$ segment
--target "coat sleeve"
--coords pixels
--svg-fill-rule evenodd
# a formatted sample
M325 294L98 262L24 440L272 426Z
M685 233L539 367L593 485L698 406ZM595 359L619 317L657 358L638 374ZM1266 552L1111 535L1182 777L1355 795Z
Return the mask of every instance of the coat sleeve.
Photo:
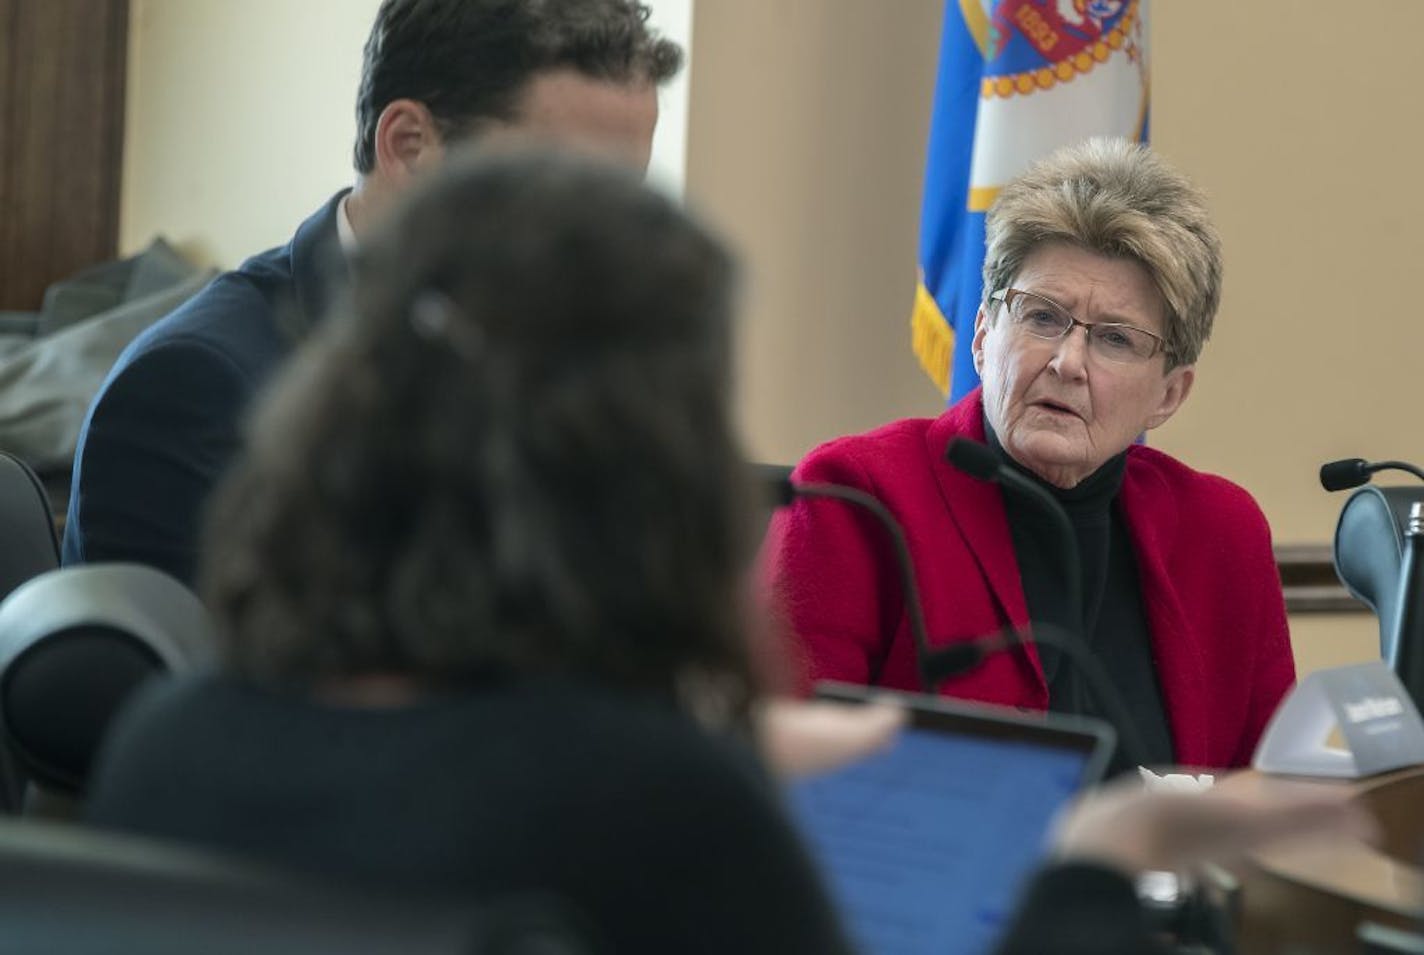
M108 382L91 409L79 447L64 545L65 564L128 560L154 566L186 582L193 581L203 508L218 478L234 456L239 444L239 418L251 389L245 375L230 358L208 345L175 339L138 356Z
M800 497L773 518L763 556L764 576L772 603L792 639L792 658L799 662L804 687L819 678L873 684L903 615L891 544L883 527L861 509L842 500ZM875 495L874 483L854 455L850 438L817 448L798 466L792 478L798 483L829 483L853 487Z

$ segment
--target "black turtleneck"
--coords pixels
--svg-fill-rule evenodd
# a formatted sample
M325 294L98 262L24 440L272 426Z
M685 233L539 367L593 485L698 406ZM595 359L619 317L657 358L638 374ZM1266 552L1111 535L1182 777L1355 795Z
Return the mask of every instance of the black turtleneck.
M1054 487L1012 459L986 420L986 438L1007 464L1048 491L1063 507L1074 529L1082 576L1083 621L1073 621L1055 528L1039 510L1016 494L1004 493L1004 502L1030 620L1046 622L1081 635L1090 652L1098 659L1121 696L1146 751L1143 755L1150 765L1170 765L1174 760L1174 750L1153 658L1150 633L1141 598L1135 552L1117 500L1126 468L1127 452L1114 456L1072 489ZM1104 717L1105 713L1076 668L1057 649L1039 643L1037 647L1049 689L1051 710Z

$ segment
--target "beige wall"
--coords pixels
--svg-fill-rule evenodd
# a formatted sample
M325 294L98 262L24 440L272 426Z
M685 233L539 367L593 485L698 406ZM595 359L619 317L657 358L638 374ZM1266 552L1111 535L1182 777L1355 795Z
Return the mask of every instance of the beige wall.
M691 92L687 189L690 202L722 228L743 254L747 268L747 292L740 339L740 408L750 452L761 460L790 462L821 440L906 415L934 413L941 402L908 349L908 318L915 282L916 229L923 171L923 149L933 89L942 0L717 0L696 6L697 68Z
M1341 456L1424 458L1424 426L1411 413L1424 341L1408 290L1424 240L1412 226L1424 218L1419 156L1424 124L1416 104L1413 38L1424 31L1424 4L1406 0L1356 0L1351 18L1371 25L1369 64L1348 58L1336 19L1305 15L1296 0L1158 0L1153 6L1153 136L1155 145L1208 189L1226 242L1227 282L1217 332L1202 361L1197 390L1179 417L1152 437L1153 444L1241 483L1258 496L1281 541L1328 541L1342 498L1321 492L1314 475L1321 461ZM941 401L910 357L907 332L925 135L938 41L940 0L718 0L696 8L699 66L692 91L688 195L740 245L751 275L742 335L741 408L748 444L761 459L791 461L819 441L900 416L937 413ZM1377 640L1372 617L1330 616L1293 621L1303 669L1370 656Z
M1424 219L1424 195L1418 157L1424 138L1424 116L1418 109L1413 37L1424 31L1424 5L1410 0L1356 0L1350 15L1370 26L1368 67L1343 63L1340 25L1292 0L1170 0L1154 4L1153 138L1156 145L1210 191L1228 259L1224 299L1216 333L1200 364L1199 383L1184 412L1152 439L1159 447L1244 484L1260 499L1279 541L1329 541L1344 496L1322 492L1314 474L1322 461L1349 456L1424 460L1424 421L1418 419L1424 334L1411 291L1424 241L1414 224ZM1301 670L1365 659L1378 654L1378 633L1373 616L1293 618L1293 641Z
M131 10L128 103L119 246L126 252L141 248L156 234L165 234L202 262L233 266L251 253L288 240L297 224L337 188L350 183L355 99L362 45L380 0L134 0Z
M1342 498L1321 492L1314 475L1321 461L1347 456L1424 460L1424 421L1419 416L1424 323L1410 286L1422 277L1417 263L1424 252L1424 179L1419 158L1424 142L1415 38L1424 30L1424 5L1413 0L1355 0L1350 17L1368 26L1369 64L1344 62L1341 25L1293 0L1171 0L1154 4L1154 143L1210 191L1227 250L1227 278L1217 332L1201 361L1198 386L1183 414L1163 430L1155 443L1203 467L1230 475L1257 494L1281 540L1329 540Z

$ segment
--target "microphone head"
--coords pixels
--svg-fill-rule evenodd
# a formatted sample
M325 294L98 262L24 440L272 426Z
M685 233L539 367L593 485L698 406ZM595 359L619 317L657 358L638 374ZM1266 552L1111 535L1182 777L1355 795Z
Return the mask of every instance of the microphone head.
M794 502L797 493L791 480L792 468L788 466L767 464L751 464L753 480L759 491L765 506L775 508L788 506Z
M1321 466L1319 473L1319 480L1324 489L1332 492L1361 486L1369 481L1371 470L1365 459L1353 458L1329 462Z
M997 480L1002 465L1000 460L993 450L981 443L962 437L956 437L949 444L945 454L946 461L954 467L980 480L993 481Z

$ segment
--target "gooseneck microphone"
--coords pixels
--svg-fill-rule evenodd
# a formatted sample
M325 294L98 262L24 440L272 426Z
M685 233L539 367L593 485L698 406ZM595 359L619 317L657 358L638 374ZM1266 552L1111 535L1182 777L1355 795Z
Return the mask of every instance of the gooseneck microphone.
M812 482L808 483L793 482L788 478L772 479L772 500L778 504L790 504L796 497L834 499L848 503L871 515L884 531L894 553L896 569L908 625L916 650L918 668L923 685L930 694L936 692L940 682L967 669L957 655L930 649L923 611L911 557L902 527L882 501L859 488L831 483Z
M1320 467L1319 480L1324 489L1331 492L1358 487L1369 482L1374 473L1384 470L1397 470L1407 472L1424 482L1424 470L1408 462L1391 460L1376 462L1369 462L1359 457L1328 462Z
M1032 626L1032 639L1036 643L1053 647L1065 655L1066 661L1084 677L1093 696L1103 708L1103 718L1116 730L1125 757L1135 765L1148 766L1151 760L1136 728L1136 724L1116 688L1100 663L1075 634L1046 624L1038 623ZM1000 632L935 650L936 665L943 679L973 670L992 655L1009 650L1023 643L1022 635L1008 627Z
M1082 572L1076 545L1076 534L1064 509L1046 490L1005 463L999 455L982 443L958 436L950 442L945 454L948 463L972 477L998 484L1030 501L1049 517L1057 533L1059 557L1066 579L1072 628L1065 630L1038 624L1033 625L1033 640L1059 649L1087 682L1090 691L1104 711L1103 715L1117 729L1125 756L1137 765L1146 765L1149 760L1146 748L1121 696L1102 666L1085 645L1080 634L1085 626L1082 609ZM1021 642L1021 636L1009 630L945 649L941 653L954 655L955 674L971 669L991 654L1003 651ZM947 667L950 661L945 659L940 666Z
M1071 631L1080 631L1084 625L1082 602L1082 570L1076 544L1076 534L1063 508L1046 490L1005 463L1000 456L987 446L974 440L958 437L950 441L945 457L949 464L972 477L1007 487L1032 503L1053 522L1059 550L1059 561L1066 576L1070 613Z

